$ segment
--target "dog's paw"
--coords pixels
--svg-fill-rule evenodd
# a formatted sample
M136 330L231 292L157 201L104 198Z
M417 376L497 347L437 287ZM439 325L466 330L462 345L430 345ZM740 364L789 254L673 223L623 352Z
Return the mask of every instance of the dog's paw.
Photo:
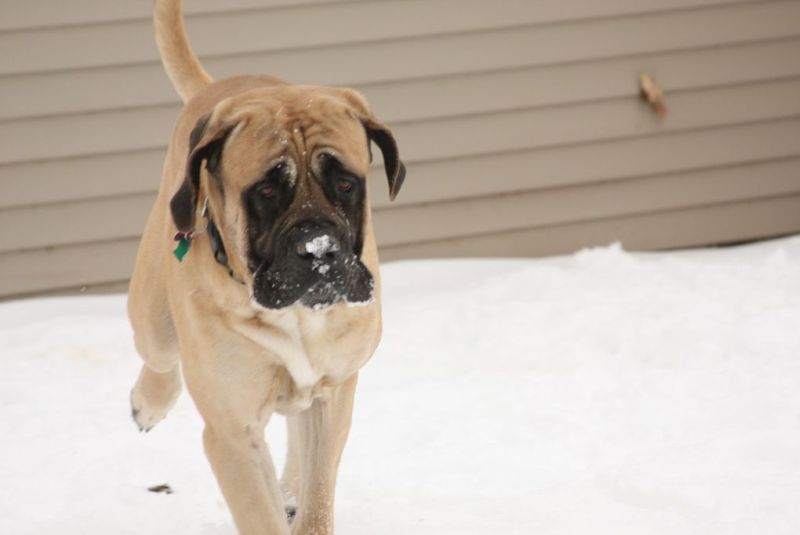
M157 373L143 366L137 382L131 392L130 396L131 414L134 421L141 431L147 432L162 420L175 403L181 390L180 374L177 368L165 373Z
M163 416L159 419L154 418L154 415L145 413L136 403L134 399L134 390L132 390L130 396L131 415L134 422L138 427L140 432L149 432L163 417Z

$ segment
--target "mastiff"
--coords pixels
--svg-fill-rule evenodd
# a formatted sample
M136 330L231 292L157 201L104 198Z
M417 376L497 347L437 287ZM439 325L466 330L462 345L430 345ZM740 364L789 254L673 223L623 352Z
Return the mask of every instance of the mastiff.
M373 116L364 98L352 89L289 84L268 76L241 76L214 82L198 61L187 41L179 0L156 0L154 11L156 38L165 70L185 103L172 133L157 199L147 220L129 290L128 309L136 347L144 362L131 394L132 415L141 430L148 430L162 420L177 398L184 382L204 422L203 441L205 453L241 535L332 534L336 473L349 430L358 371L374 353L381 334L379 265L367 191L371 141L381 149L391 197L396 195L406 175L391 131ZM282 477L278 479L264 436L265 426L274 412L287 416L288 454Z

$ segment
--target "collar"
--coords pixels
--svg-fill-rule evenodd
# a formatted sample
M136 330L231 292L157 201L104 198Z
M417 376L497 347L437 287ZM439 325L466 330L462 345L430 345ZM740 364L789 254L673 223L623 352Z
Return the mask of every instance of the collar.
M208 207L208 200L206 200L203 209L202 214L206 221L206 229L196 232L194 231L186 233L182 232L175 233L174 240L179 242L177 246L173 252L178 261L182 261L183 257L188 253L191 246L192 241L197 234L207 233L212 252L217 263L224 267L233 280L243 285L245 284L241 277L236 274L230 266L228 256L220 233L210 214Z
M214 257L217 262L226 269L230 277L237 282L244 285L244 282L233 270L230 266L227 253L222 239L218 229L210 215L209 216L206 210L207 226L207 232Z

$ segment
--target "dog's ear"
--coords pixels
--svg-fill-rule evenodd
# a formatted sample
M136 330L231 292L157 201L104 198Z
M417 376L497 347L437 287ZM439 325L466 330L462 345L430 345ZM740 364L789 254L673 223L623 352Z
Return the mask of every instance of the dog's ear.
M380 148L382 153L389 186L390 199L394 201L404 181L407 169L400 159L396 141L390 129L375 118L371 112L364 96L355 90L344 88L338 88L338 93L354 110L356 115L363 125L367 134L368 142L373 142Z
M383 156L384 164L389 186L389 192L391 201L395 199L404 181L406 173L406 167L400 159L396 141L390 129L373 117L369 116L362 120L368 139L376 144L381 150Z
M234 124L213 125L212 114L210 113L198 119L190 135L187 160L185 168L185 175L182 185L171 199L170 208L173 220L178 231L185 233L193 232L195 226L195 215L201 168L204 161L209 172L214 173L218 166L222 148L227 137Z

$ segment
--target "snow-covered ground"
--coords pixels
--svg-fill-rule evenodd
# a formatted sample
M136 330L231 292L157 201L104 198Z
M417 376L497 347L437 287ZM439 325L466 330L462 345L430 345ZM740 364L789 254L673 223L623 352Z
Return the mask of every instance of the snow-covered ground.
M380 349L361 375L353 430L341 467L337 504L337 531L340 535L645 534L744 534L795 535L800 533L800 237L732 249L631 255L613 246L545 260L482 260L402 262L384 265L385 333ZM129 417L128 394L138 369L121 296L29 300L0 304L0 534L234 534L234 529L201 450L201 423L185 393L173 413L149 434L139 434ZM279 465L284 455L284 432L279 418L271 424L267 433ZM168 482L174 494L152 494L147 487Z

